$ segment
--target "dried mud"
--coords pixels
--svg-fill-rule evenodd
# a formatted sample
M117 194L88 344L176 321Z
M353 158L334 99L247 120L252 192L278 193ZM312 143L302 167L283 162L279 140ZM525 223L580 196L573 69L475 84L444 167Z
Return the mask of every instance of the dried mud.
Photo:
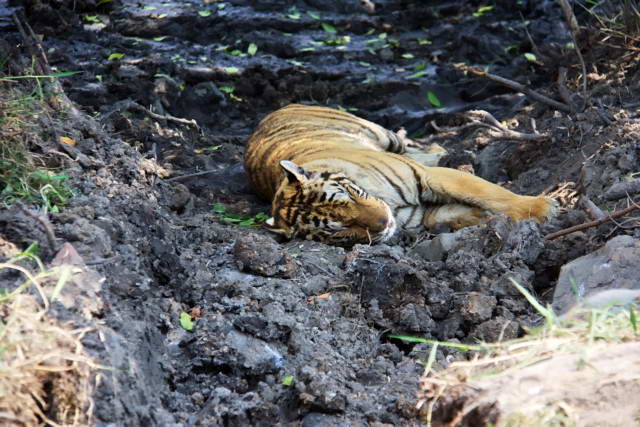
M416 424L415 391L430 346L389 339L389 333L464 342L513 338L539 319L509 280L510 276L548 302L561 266L621 233L640 238L638 228L607 224L554 241L544 241L544 234L588 220L588 215L574 204L581 193L603 208L616 209L625 201L605 197L607 189L640 169L637 112L625 108L638 81L609 79L600 96L602 104L572 117L535 104L497 85L468 76L447 64L458 62L492 67L492 72L549 92L558 66L576 63L562 48L570 40L555 2L497 2L492 13L474 18L477 2L449 2L437 6L398 0L379 1L373 15L361 9L360 2L311 1L299 2L235 0L200 4L116 1L97 6L91 1L74 10L72 1L52 2L34 0L23 2L27 19L43 39L51 67L83 72L62 81L66 94L95 121L93 127L61 116L41 121L44 136L68 135L77 141L76 156L86 161L68 163L76 195L68 209L51 217L58 243L69 242L104 278L93 317L98 331L86 336L85 345L108 370L102 372L94 396L96 425L298 425L302 426ZM553 190L565 208L558 217L541 226L527 220L514 225L503 218L456 233L444 244L444 237L403 233L388 244L345 249L304 241L280 242L263 230L229 225L210 209L215 202L242 216L269 211L248 189L241 165L244 140L264 114L293 101L353 108L356 114L393 129L404 127L411 136L439 142L450 151L443 164L468 169L526 195ZM552 137L544 142L491 141L476 131L437 135L429 124L433 120L444 126L459 123L458 111L482 107L523 131L531 131L531 122ZM46 239L5 212L0 217L6 240ZM130 100L159 114L196 120L201 129L146 117ZM335 37L321 29L321 22L329 22L351 41L343 46L311 43ZM586 58L608 79L616 70L594 55ZM533 64L521 55L533 49L525 30L545 56ZM193 332L181 328L178 319L182 311L197 316ZM438 350L439 366L464 356L452 350ZM230 55L234 49L245 53L250 42L258 46L256 55ZM435 92L445 107L436 108L428 101L427 91ZM15 45L20 39L9 23L4 37ZM82 307L59 308L70 318L82 314ZM86 16L98 16L106 26L98 29ZM424 77L408 78L425 61ZM16 52L13 64L29 63ZM123 53L123 58L107 60L112 53Z

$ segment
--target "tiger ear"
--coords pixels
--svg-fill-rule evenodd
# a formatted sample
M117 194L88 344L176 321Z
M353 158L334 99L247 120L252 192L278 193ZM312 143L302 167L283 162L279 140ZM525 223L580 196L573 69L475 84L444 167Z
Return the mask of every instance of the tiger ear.
M309 178L310 174L307 170L291 161L285 160L280 161L280 165L285 172L289 182L294 183L296 182L303 183Z

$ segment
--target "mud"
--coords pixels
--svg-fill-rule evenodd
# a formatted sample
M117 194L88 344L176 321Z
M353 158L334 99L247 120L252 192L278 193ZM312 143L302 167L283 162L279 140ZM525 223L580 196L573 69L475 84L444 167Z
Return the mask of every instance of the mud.
M638 81L617 81L604 90L608 107L594 107L571 117L528 102L521 96L451 68L453 62L492 66L492 72L548 92L558 66L573 66L576 60L562 49L570 38L555 2L497 2L493 10L476 18L477 2L449 2L437 5L398 0L376 1L376 13L367 13L357 1L243 1L184 3L115 1L102 4L31 0L24 3L24 13L37 34L42 34L51 67L83 72L62 81L66 94L93 119L96 126L81 126L63 116L41 121L44 134L72 136L85 163L68 162L76 194L69 208L51 218L58 244L68 242L105 278L93 316L98 331L84 339L91 353L110 369L101 373L94 396L96 425L364 425L415 424L415 391L430 346L403 343L387 336L393 334L466 342L514 338L539 318L508 280L510 276L548 302L562 265L601 246L610 237L621 234L640 237L639 228L610 223L554 241L544 241L544 234L588 220L588 215L575 204L580 193L607 210L623 206L624 200L604 197L602 193L640 169L637 111L624 109ZM466 168L527 195L553 190L565 208L557 218L541 226L529 221L514 224L496 217L486 225L462 230L448 238L401 233L389 244L345 249L304 241L281 242L261 229L228 224L211 207L218 202L237 215L253 215L270 209L248 189L241 164L245 139L263 115L292 101L343 107L391 129L405 128L411 137L440 143L450 151L443 164ZM547 142L487 141L478 130L438 135L429 124L459 125L457 112L480 107L528 132L534 119L538 130L553 135ZM46 237L3 217L4 238L19 245ZM161 115L195 120L200 127L151 119L130 101ZM465 355L446 349L437 351L439 367ZM181 311L196 317L194 331L185 331L178 321ZM21 40L11 25L0 19L6 39L15 45ZM521 55L533 49L525 29L543 56L536 64ZM427 92L432 90L444 104L438 109L428 101ZM604 73L612 71L593 57L586 58ZM68 307L66 316L81 316L81 307ZM337 35L324 31L321 23L330 23ZM246 52L252 42L258 47L254 56Z

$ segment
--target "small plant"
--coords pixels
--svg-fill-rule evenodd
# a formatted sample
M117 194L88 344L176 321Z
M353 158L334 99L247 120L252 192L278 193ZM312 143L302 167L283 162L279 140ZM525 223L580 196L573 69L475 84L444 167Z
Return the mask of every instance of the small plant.
M32 116L39 107L36 99L32 96L11 96L7 99L0 99L0 126L9 132L0 136L0 202L9 205L18 200L36 204L48 212L59 212L69 201L73 194L68 182L69 176L63 173L55 172L49 169L41 158L30 152L26 143L22 136L28 134L28 124L24 118Z
M261 212L253 216L244 216L229 212L225 206L219 203L218 203L213 206L213 212L219 215L222 221L239 225L245 227L256 227L265 222L269 217L267 214Z

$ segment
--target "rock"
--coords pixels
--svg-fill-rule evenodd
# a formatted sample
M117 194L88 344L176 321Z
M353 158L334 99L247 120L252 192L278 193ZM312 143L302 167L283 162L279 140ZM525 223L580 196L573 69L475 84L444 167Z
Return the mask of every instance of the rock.
M459 239L459 233L443 233L430 240L418 244L413 250L413 252L419 255L426 260L431 262L442 261L447 253L455 246Z
M640 289L640 262L640 240L627 236L619 236L612 239L602 248L592 253L579 258L563 266L555 290L553 300L553 307L556 313L563 313L578 302L594 294L605 290L618 289Z
M233 251L240 270L263 276L271 277L273 276L286 278L290 278L294 277L297 270L295 260L285 252L282 249L271 237L259 234L243 234L238 237L235 243Z
M242 333L232 330L227 336L226 344L233 349L240 359L244 368L257 375L272 372L277 372L284 367L284 358L275 348L264 341Z
M458 297L461 311L462 317L465 321L473 323L479 323L490 318L493 311L497 303L497 299L493 296L481 294L477 292L472 292Z
M171 209L175 211L179 211L183 209L189 202L193 198L188 188L184 185L180 183L176 183L173 187L173 191L170 196L169 205Z
M514 339L518 337L519 327L519 323L503 318L497 317L487 321L477 326L474 331L470 335L471 338L484 342L496 342Z

